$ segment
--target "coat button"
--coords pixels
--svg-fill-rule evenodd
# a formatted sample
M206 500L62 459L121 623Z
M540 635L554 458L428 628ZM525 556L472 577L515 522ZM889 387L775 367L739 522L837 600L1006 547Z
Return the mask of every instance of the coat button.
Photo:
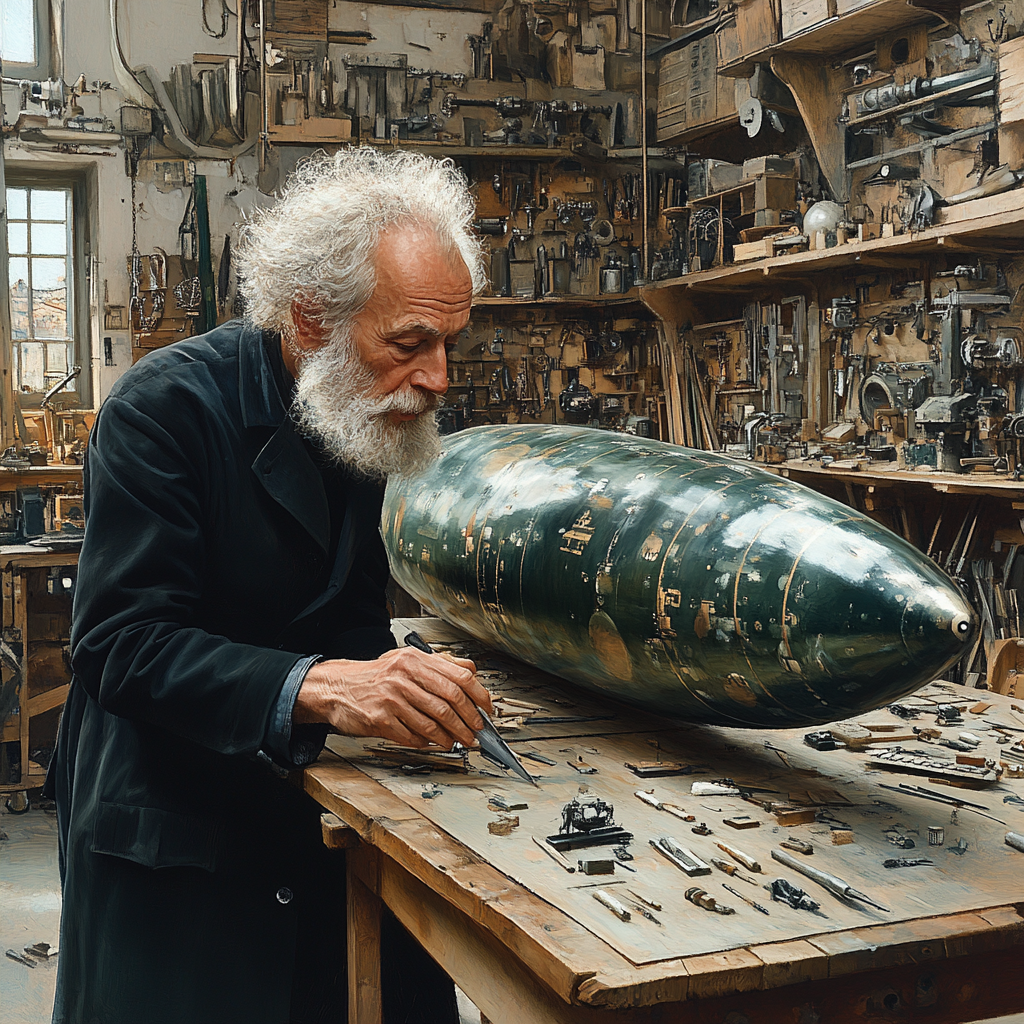
M276 894L276 897L279 903L283 904L287 904L291 902L293 898L293 892L287 887L280 887Z

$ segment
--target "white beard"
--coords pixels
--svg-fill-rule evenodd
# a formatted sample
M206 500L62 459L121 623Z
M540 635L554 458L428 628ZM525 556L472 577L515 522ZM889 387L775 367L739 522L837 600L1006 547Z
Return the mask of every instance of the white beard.
M301 432L319 441L331 459L370 479L382 480L391 475L412 475L423 470L441 454L441 442L434 413L441 401L438 396L423 393L410 388L387 395L377 395L376 377L361 361L347 332L337 332L328 342L310 354L302 353L298 365L297 389L292 414ZM395 423L386 418L393 412L419 414L415 420Z

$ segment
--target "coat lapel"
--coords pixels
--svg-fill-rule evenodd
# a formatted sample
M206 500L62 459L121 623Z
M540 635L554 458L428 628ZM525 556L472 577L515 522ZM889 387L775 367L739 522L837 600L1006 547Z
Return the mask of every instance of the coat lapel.
M269 495L298 521L325 552L330 548L330 513L320 474L307 452L301 438L295 433L291 420L286 418L260 452L251 466L258 479Z

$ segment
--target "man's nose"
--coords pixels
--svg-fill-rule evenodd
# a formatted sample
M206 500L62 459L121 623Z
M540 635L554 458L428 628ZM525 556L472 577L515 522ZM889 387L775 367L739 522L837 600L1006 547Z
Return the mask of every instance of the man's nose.
M447 350L440 339L433 345L417 360L417 364L410 378L410 385L439 395L447 392L448 386Z

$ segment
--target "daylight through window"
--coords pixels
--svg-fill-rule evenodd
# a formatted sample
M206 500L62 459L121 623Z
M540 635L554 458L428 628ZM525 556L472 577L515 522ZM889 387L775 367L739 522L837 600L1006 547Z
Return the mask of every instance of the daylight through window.
M33 65L37 63L36 48L36 25L34 0L1 0L0 5L0 59L4 64L13 63Z
M9 187L7 191L9 274L12 321L13 355L12 363L15 385L22 393L47 391L67 373L74 326L73 294L72 194L70 189Z

